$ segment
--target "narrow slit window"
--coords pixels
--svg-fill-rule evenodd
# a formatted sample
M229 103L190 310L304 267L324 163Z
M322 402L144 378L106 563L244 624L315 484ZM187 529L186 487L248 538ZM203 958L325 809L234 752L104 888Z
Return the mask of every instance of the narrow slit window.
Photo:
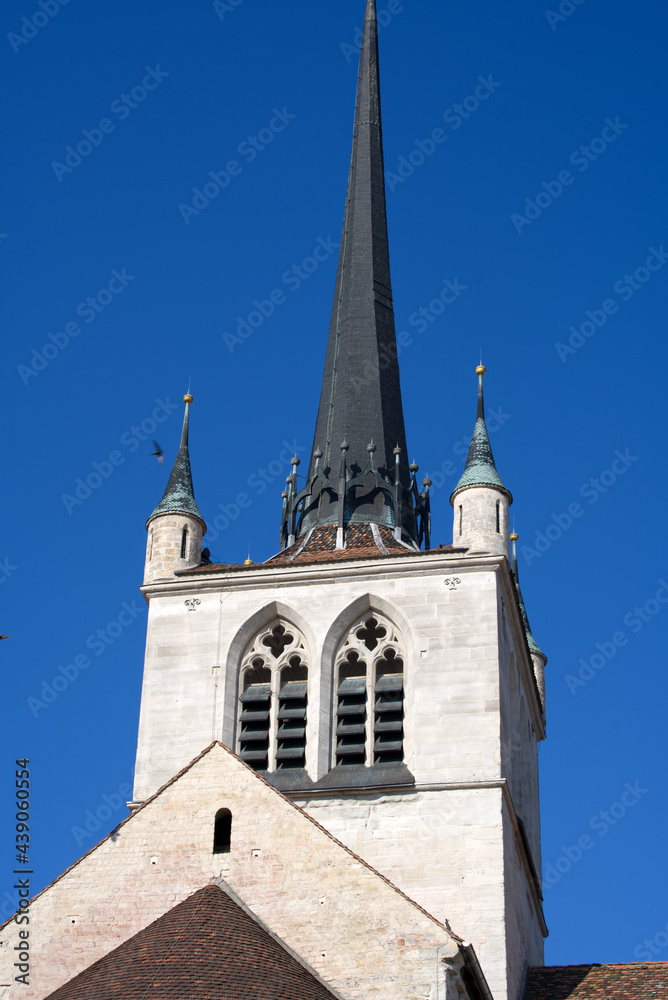
M336 763L341 766L366 765L367 679L366 664L355 651L350 651L339 669L336 740Z
M187 527L184 527L182 532L181 545L181 559L186 559L187 545L188 531Z
M391 647L384 651L384 658L377 664L376 675L374 713L374 764L402 763L404 759L404 690L403 661Z
M306 736L308 672L299 655L290 658L289 665L281 671L281 684L279 692L278 722L276 754L276 769L297 769L306 767Z
M231 837L232 815L229 809L219 809L215 816L213 854L229 853L231 849Z
M500 503L501 502L497 501L496 506L496 532L500 534Z
M244 675L244 686L241 698L241 705L239 741L241 758L257 771L267 770L269 765L269 741L271 706L271 672L262 659L258 657Z
M459 535L461 536L463 532L463 505L459 505Z

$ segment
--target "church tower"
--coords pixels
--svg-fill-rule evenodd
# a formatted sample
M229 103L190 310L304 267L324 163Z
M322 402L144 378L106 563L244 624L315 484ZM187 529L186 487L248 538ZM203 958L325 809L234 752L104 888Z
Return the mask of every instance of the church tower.
M367 0L348 191L321 396L305 487L298 489L297 458L283 497L279 552L259 565L212 565L201 561L204 522L194 499L188 452L188 395L181 446L164 498L150 517L144 592L149 612L133 808L148 799L214 740L221 741L345 845L436 918L447 921L474 946L495 1000L519 1000L528 966L542 965L546 928L542 911L537 745L545 736L544 657L532 637L511 551L508 510L513 499L496 469L484 421L483 367L478 367L478 412L466 467L453 495L454 544L430 550L429 478L418 485L418 467L408 463L395 334L385 199L376 4Z

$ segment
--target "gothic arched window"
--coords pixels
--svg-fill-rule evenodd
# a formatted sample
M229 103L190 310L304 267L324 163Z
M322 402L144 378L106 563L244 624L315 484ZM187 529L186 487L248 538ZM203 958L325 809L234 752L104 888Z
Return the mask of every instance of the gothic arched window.
M240 757L258 771L268 771L306 767L306 733L308 690L308 670L306 644L302 635L289 623L276 620L255 635L242 661L240 673L240 708L238 728L238 746Z
M375 612L369 612L352 627L338 650L335 670L336 716L335 765L342 766L400 763L404 761L404 669L405 655L399 633L389 621Z

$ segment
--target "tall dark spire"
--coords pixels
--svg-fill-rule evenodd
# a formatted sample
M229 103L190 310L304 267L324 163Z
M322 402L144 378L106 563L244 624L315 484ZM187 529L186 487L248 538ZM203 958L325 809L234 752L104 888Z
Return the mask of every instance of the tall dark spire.
M296 476L286 499L287 508L299 506L292 532L286 524L290 519L290 510L286 511L282 544L316 526L372 522L395 529L396 534L418 543L415 507L420 505L414 478L409 471L399 376L389 259L379 78L378 29L375 0L367 0L359 73L352 154L336 284L323 381L306 490L296 493Z
M486 373L485 367L481 364L476 370L479 380L477 410L477 417L464 471L452 495L464 487L479 485L486 485L498 487L508 493L497 471L494 460L485 420L484 405L483 377Z
M149 518L147 524L156 516L169 513L183 513L191 515L199 519L206 528L204 520L195 501L188 447L189 425L189 408L193 398L189 393L184 396L185 410L180 446L165 492L162 499Z

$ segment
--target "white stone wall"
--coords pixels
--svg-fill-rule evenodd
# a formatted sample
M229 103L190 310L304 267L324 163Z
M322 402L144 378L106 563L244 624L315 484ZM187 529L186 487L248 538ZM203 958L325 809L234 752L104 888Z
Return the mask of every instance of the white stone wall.
M504 556L510 561L509 497L505 491L489 486L473 486L464 488L453 495L452 502L454 512L453 545L469 548L471 552L488 552ZM497 527L497 503L499 508L498 531Z
M498 787L376 794L350 794L344 797L319 798L297 798L297 802L352 850L394 881L413 899L441 921L447 920L456 933L473 943L495 1000L506 998L506 922L504 890L505 874L502 823L502 790Z
M173 579L174 571L192 568L199 565L201 561L203 525L198 519L186 514L173 513L159 515L148 523L144 583L151 583L156 581ZM185 554L182 555L184 528L187 532L185 540Z
M405 669L405 761L416 780L416 791L404 795L378 793L371 806L367 795L299 798L331 831L429 910L452 921L453 929L476 945L496 1000L517 1000L505 983L508 968L514 990L515 972L508 953L507 927L511 923L525 933L532 964L542 963L542 939L521 847L514 853L508 849L509 807L503 807L502 782L508 781L515 805L521 785L524 819L539 869L536 739L543 736L539 705L505 557L435 554L323 566L265 567L145 588L150 601L147 645L134 798L143 801L215 738L237 749L238 665L255 632L277 616L295 625L304 636L309 657L308 771L314 781L326 775L332 763L333 662L337 646L354 621L370 609L389 617L401 633L407 653ZM520 722L520 705L524 704L525 722Z
M19 927L11 921L0 930L0 982L11 982L10 1000L41 1000L210 881L220 877L233 893L344 1000L443 1000L445 976L443 961L461 961L456 940L446 930L319 828L314 822L219 745L214 746L156 797L36 898L30 905L30 986L13 982L12 965ZM224 806L232 812L231 852L213 855L214 813Z

